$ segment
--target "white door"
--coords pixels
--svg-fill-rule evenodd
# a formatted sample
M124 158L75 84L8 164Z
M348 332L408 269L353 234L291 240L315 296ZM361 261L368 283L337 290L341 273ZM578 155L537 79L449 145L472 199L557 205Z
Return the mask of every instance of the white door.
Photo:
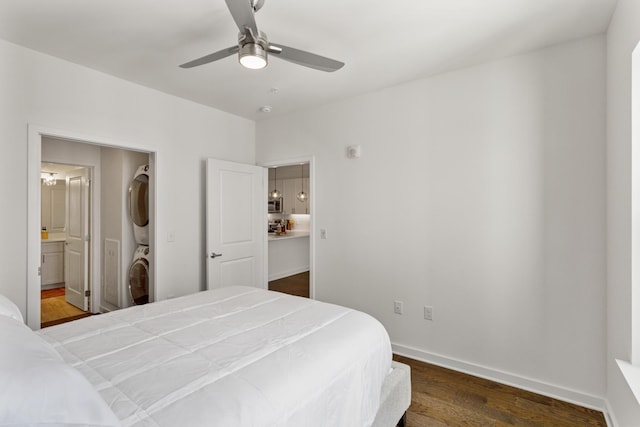
M88 169L82 168L72 171L69 175L67 186L67 220L65 250L65 289L66 301L84 311L88 311L88 255L89 233L89 188Z
M266 169L252 165L235 163L208 158L207 166L207 288L211 289L229 286L240 285L266 288L265 275L265 249L267 220L266 203Z

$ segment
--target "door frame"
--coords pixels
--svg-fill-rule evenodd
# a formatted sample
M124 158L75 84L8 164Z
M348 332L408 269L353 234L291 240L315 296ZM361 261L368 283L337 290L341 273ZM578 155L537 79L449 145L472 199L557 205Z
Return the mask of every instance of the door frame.
M309 290L311 299L315 299L315 250L316 240L315 225L316 221L315 214L316 207L315 198L315 172L316 168L315 161L315 156L310 155L292 158L268 161L258 163L258 166L262 166L267 168L274 167L278 167L296 165L303 163L309 163L309 208L310 220L309 229L310 233L309 237L310 277ZM265 259L265 269L268 269L268 244L266 244ZM265 206L267 198L267 193L265 190ZM268 280L268 273L265 280ZM267 233L266 228L264 233Z
M40 174L42 155L42 137L48 137L86 144L145 152L149 153L149 161L154 177L150 184L149 193L150 219L149 242L152 256L150 262L150 296L155 294L155 270L156 264L153 260L157 252L156 237L157 212L156 198L159 156L156 148L93 135L32 124L28 124L27 173L27 294L26 323L33 330L40 329L41 318L40 303L40 272L41 240L40 232L41 192ZM95 173L93 177L93 188L90 201L91 220L90 265L90 304L92 312L99 310L102 269L101 227L100 213L100 173Z

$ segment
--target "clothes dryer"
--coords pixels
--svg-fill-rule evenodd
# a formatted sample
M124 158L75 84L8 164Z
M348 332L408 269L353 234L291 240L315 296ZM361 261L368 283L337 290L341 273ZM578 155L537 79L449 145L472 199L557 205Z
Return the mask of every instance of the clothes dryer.
M128 280L131 299L135 305L141 305L149 302L149 246L139 245L134 254L133 261L128 272Z
M149 239L149 165L142 165L137 169L129 189L129 213L133 223L134 235L137 244L142 245L149 245Z

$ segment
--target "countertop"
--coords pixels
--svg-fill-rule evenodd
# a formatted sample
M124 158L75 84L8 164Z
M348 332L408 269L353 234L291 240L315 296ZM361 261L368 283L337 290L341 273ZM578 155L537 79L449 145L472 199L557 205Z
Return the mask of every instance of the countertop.
M309 237L310 233L308 230L292 230L287 232L285 235L278 235L274 233L268 233L268 241L283 240L298 238Z
M49 233L49 235L48 239L41 239L42 244L43 243L49 243L64 242L66 239L66 234L64 233Z

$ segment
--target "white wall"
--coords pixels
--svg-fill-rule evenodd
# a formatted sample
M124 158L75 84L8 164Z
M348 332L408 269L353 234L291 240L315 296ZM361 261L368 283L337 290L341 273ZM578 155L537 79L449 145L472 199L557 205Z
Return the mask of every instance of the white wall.
M123 214L124 195L123 191L124 185L123 161L125 150L104 147L101 151L100 168L105 170L101 177L100 193L102 209L100 213L100 236L93 237L100 239L101 296L100 301L100 311L110 311L122 307L126 307L124 276L129 260L125 261L125 255L132 245L133 236L123 233L124 228L129 222L129 218ZM107 273L105 266L106 251L105 244L106 238L119 242L120 252L119 262L120 270L118 276L118 286L113 287L105 280ZM127 241L122 240L127 237ZM128 248L123 248L126 244Z
M607 34L607 180L607 380L607 396L613 418L619 426L640 426L640 408L615 363L615 359L630 361L632 354L632 313L631 309L632 293L632 214L631 205L632 175L631 165L632 153L631 69L633 51L640 40L640 3L636 0L619 0Z
M64 61L0 41L0 148L0 179L13 185L3 185L0 196L11 204L1 210L3 222L9 224L4 233L9 244L0 248L0 293L7 295L25 312L26 302L27 170L27 125L32 124L100 137L157 152L157 230L158 242L157 299L189 293L205 288L204 239L204 159L209 157L254 164L255 125L251 121L152 90ZM171 230L177 241L168 244L166 236Z
M307 111L257 122L256 156L259 163L313 153L317 161L316 186L317 214L313 234L326 227L329 239L316 241L316 297L363 310L382 320L398 350L593 406L604 406L605 385L605 38L595 37L417 81ZM346 159L347 145L362 144L362 158ZM423 320L423 305L433 305L433 322ZM393 300L404 301L404 315L393 314Z

